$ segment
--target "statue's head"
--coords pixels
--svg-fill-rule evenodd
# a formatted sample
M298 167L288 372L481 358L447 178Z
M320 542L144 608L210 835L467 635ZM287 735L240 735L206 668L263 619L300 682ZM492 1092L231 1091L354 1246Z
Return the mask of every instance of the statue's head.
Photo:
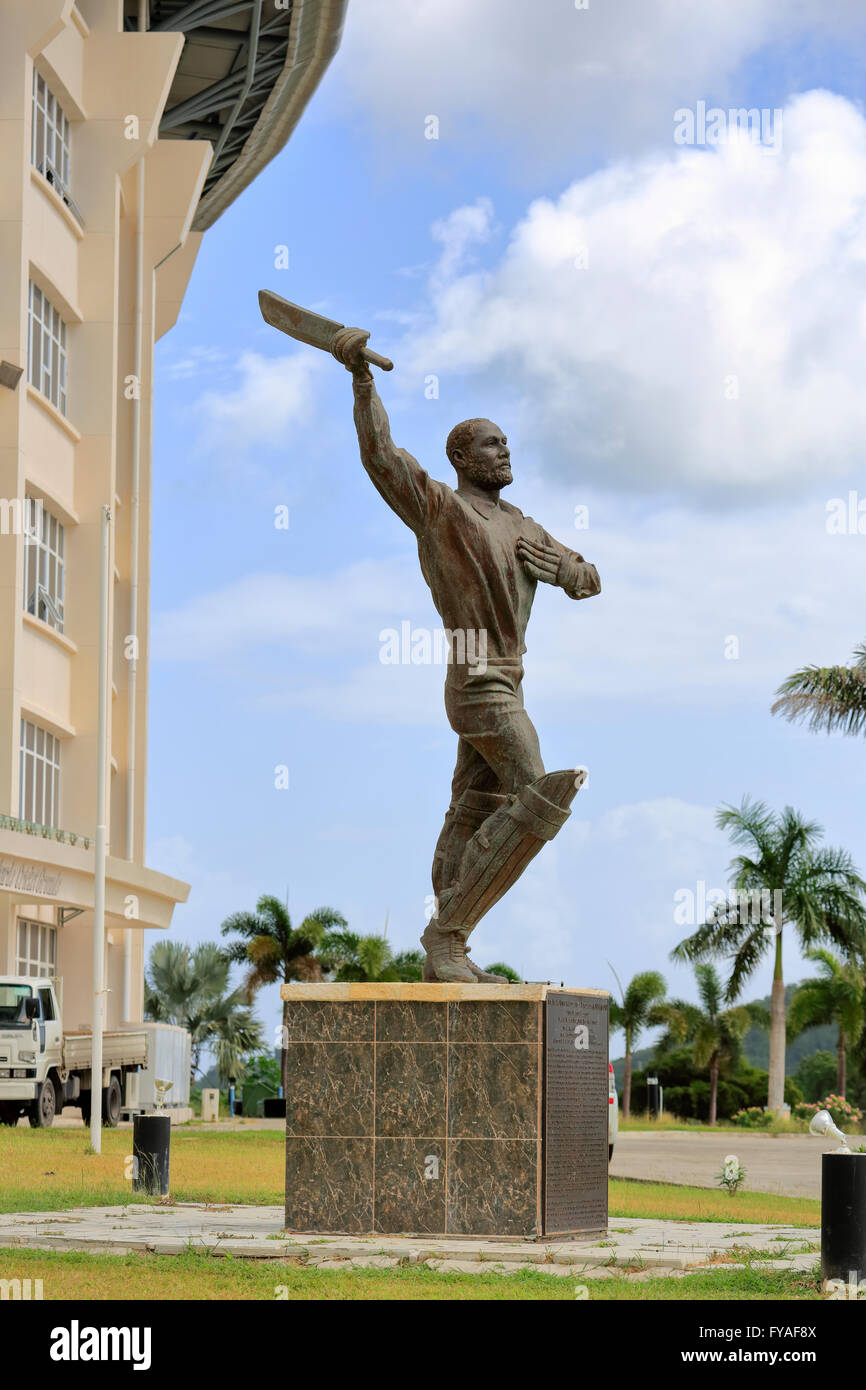
M464 479L482 489L495 491L510 484L513 480L506 436L499 426L487 419L474 418L459 423L450 431L446 443L446 453L459 478Z

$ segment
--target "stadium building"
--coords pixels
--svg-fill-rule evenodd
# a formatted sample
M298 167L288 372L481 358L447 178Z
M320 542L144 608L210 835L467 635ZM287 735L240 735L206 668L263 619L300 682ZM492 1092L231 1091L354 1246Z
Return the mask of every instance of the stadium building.
M66 1026L87 1025L92 1015L92 961L97 791L100 613L108 613L106 950L107 1028L142 1018L143 928L168 928L189 887L145 863L153 376L154 343L175 323L203 233L286 142L338 46L346 0L3 0L0 4L0 227L3 267L0 305L0 972L60 977ZM107 606L100 606L103 511L110 508Z

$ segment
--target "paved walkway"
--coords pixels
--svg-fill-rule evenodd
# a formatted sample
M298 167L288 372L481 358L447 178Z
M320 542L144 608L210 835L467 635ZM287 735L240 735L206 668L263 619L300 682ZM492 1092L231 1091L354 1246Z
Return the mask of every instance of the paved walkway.
M661 1131L655 1133L628 1131L619 1133L610 1167L610 1176L662 1181L714 1188L727 1155L736 1155L747 1171L743 1189L762 1192L820 1199L821 1154L836 1146L808 1135L771 1135L747 1131L719 1134Z
M538 1266L545 1272L583 1278L604 1277L626 1272L638 1277L659 1274L683 1274L696 1268L742 1266L757 1257L761 1269L811 1270L819 1258L820 1231L776 1225L668 1222L644 1219L612 1219L607 1237L542 1243L472 1237L312 1236L284 1232L282 1208L270 1206L214 1206L178 1204L82 1208L64 1212L0 1214L0 1246L122 1254L133 1252L178 1254L194 1248L215 1255L281 1260L290 1259L331 1268L425 1263L436 1269L512 1272L521 1267Z

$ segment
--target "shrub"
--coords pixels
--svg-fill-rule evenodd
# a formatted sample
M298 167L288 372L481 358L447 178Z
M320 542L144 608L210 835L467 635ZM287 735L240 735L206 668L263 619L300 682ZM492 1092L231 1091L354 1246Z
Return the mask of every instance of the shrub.
M800 1102L795 1108L795 1117L810 1121L819 1110L828 1110L835 1125L843 1131L848 1130L861 1123L863 1118L863 1112L858 1108L850 1104L845 1098L830 1093L821 1101L816 1103Z
M681 1118L692 1118L691 1099L688 1086L672 1086L665 1089L663 1098L665 1111Z
M837 1077L837 1059L833 1052L825 1050L817 1050L802 1059L794 1074L794 1078L801 1089L805 1100L811 1102L816 1102L824 1095L833 1090Z
M650 1068L634 1071L632 1087L632 1113L636 1115L647 1109L646 1071L658 1076L663 1088L664 1111L684 1119L708 1120L710 1087L705 1073L696 1073L690 1048L682 1048L658 1058ZM742 1061L735 1071L728 1072L719 1078L717 1114L720 1121L734 1115L737 1111L756 1107L763 1111L768 1095L768 1072ZM786 1078L784 1100L793 1107L804 1098L802 1091L793 1079Z
M784 1087L784 1101L791 1106L792 1110L803 1101L803 1093L796 1080L790 1077L786 1077Z
M731 1116L732 1124L744 1128L761 1128L767 1125L769 1116L762 1106L753 1105L738 1111Z

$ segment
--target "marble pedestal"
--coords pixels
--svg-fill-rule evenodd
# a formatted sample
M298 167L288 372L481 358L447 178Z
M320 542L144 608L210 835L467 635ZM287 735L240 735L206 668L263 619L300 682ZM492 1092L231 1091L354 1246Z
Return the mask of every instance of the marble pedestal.
M538 1237L604 1232L607 1224L608 994L538 985L348 984L283 985L287 1005L286 1226L291 1230L327 1233L396 1233Z

